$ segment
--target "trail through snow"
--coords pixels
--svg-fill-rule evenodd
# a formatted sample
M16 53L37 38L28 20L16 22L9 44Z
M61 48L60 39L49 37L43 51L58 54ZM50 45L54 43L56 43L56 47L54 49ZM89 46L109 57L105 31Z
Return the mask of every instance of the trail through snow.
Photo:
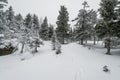
M20 55L12 55L4 56L0 57L0 80L120 80L120 75L119 77L120 71L120 56L114 56L102 54L101 51L97 50L90 50L86 47L84 47L75 43L72 43L67 45L63 45L62 48L62 52L60 55L56 55L55 53L56 52L51 50L51 46L50 42L45 42L45 45L40 48L39 49L39 53L38 53L32 57L28 58L25 57L27 56L21 56L25 58L26 58L25 60L21 61L21 57ZM110 70L109 74L104 72L103 73L102 68L104 65L108 65L108 67ZM29 53L27 53L27 55L32 55Z

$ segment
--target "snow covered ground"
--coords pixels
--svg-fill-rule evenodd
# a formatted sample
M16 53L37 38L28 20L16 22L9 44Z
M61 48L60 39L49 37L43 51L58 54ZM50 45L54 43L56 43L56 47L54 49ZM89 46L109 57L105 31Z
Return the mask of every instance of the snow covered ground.
M56 51L52 51L50 42L45 42L45 45L40 48L39 47L39 51L36 55L32 56L32 54L28 53L23 54L25 55L16 55L14 54L0 57L0 80L120 80L120 51L116 49L111 51L114 53L112 54L114 55L105 55L106 49L94 46L89 50L88 47L84 47L76 43L72 43L67 45L62 45L62 52L60 55L56 55L55 52ZM103 66L104 66L107 65L110 70L110 72L103 72ZM26 58L25 59L25 60L22 59Z

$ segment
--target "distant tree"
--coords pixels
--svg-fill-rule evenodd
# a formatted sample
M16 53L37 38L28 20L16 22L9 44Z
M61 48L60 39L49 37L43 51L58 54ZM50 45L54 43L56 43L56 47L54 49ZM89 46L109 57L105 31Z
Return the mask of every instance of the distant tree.
M59 13L59 16L58 16L56 24L57 24L56 32L59 42L63 44L65 43L64 40L65 42L65 38L67 38L67 36L69 29L69 23L68 25L69 18L69 14L66 7L65 6L61 6Z
M15 17L14 12L12 7L11 5L7 11L6 9L6 25L9 29L8 33L7 31L6 33L7 33L6 37L9 38L14 38L15 37L14 33L15 35L15 32L17 29L15 21Z
M32 16L29 12L29 14L27 14L24 20L24 24L26 28L30 29L32 28L33 18L32 20ZM30 32L26 29L26 32L28 33Z
M21 14L17 14L15 17L16 25L18 29L21 29L21 24L22 26L24 22L22 21L24 20Z
M48 33L48 38L51 39L53 35L54 31L54 26L50 24L48 30L49 28Z
M7 0L0 0L0 36L1 34L0 39L0 45L5 34L3 33L5 33L7 28L6 25L6 15L4 11L3 10L4 6L6 6L7 2L8 4Z
M101 0L100 7L99 11L102 18L103 19L102 24L102 28L97 28L100 29L104 29L102 33L105 31L104 36L106 37L105 42L107 49L107 53L105 54L112 54L110 52L111 46L110 48L111 44L111 37L114 36L113 30L114 26L114 22L116 17L115 16L115 7L117 6L118 0Z
M30 34L26 33L26 28L24 24L24 20L21 14L17 14L15 17L15 20L17 29L15 31L16 38L18 39L18 42L22 44L20 53L23 53L25 45L27 44L27 41L29 37L27 36Z
M32 36L31 34L33 41L32 39L32 44L34 48L34 52L33 50L34 53L38 52L37 48L41 45L39 44L42 44L42 42L40 38L39 37L39 32L40 28L38 16L34 14L33 17L33 22L31 30L32 30Z
M32 28L34 33L39 37L39 30L40 28L38 16L34 14L33 17L33 21Z
M12 7L11 5L7 11L6 10L7 16L7 20L9 21L13 21L15 16L14 17L14 12Z
M48 40L48 33L49 29L48 26L48 22L47 17L45 17L42 24L41 23L40 33L39 31L40 37L44 40Z

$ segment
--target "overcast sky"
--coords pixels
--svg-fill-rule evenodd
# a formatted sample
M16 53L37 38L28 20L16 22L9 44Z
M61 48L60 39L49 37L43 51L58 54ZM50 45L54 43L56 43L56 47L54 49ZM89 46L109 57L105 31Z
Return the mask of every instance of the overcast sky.
M77 16L78 12L82 7L81 5L84 0L8 0L9 4L9 5L13 6L13 8L16 14L19 13L20 13L24 16L29 13L33 13L32 14L34 13L38 15L40 17L38 18L43 17L43 19L46 15L48 17L49 23L55 24L56 20L57 20L58 12L60 9L60 5L65 5L67 8L69 13L70 19L70 20L75 18ZM90 6L90 8L92 8L96 10L99 8L99 4L100 0L86 0Z

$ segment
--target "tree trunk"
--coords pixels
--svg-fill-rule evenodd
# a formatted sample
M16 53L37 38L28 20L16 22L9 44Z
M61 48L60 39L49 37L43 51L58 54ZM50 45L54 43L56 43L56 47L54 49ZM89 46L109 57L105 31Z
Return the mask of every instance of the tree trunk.
M107 48L107 45L105 41L104 49L105 48Z
M25 43L22 43L21 53L23 53L23 51Z
M107 53L105 54L110 55L111 55L110 50L111 49L110 46L110 41L111 43L110 39L110 37L107 42Z
M87 39L85 43L87 44Z
M83 38L81 38L81 45L83 45Z
M110 55L111 55L110 51L110 47L108 45L107 49L107 53L105 54Z
M35 53L38 52L37 49L37 44L35 47L35 52L34 50Z
M64 37L61 39L61 43L64 44Z
M96 45L96 39L94 35L94 45Z
M51 43L53 44L53 49L51 50L56 50L56 49L55 45L56 47L55 43Z

